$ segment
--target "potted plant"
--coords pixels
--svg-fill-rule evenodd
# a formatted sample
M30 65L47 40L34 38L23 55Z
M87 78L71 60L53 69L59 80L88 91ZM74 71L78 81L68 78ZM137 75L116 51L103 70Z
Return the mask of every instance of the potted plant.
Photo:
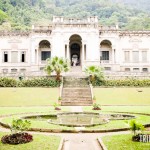
M132 140L135 141L140 141L140 136L142 132L142 130L143 132L145 128L144 127L141 123L138 122L134 119L129 122L130 129L133 133Z
M53 105L55 110L61 110L61 108L59 108L59 104L58 103L54 103Z
M1 143L7 144L11 144L15 145L18 144L22 144L27 143L33 141L33 139L32 135L27 133L28 132L24 132L22 131L28 130L31 124L31 122L27 120L17 119L15 121L15 118L12 122L12 123L10 127L11 133L10 135L6 135L2 137L1 141L3 142Z
M93 106L93 110L101 110L100 104L94 103Z

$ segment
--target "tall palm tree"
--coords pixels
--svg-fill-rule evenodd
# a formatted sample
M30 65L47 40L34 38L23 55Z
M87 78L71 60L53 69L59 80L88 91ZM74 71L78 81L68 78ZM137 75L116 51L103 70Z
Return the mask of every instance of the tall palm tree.
M95 80L96 78L96 77L102 80L103 78L104 80L104 75L101 67L97 66L87 66L89 67L85 68L85 73L90 76L90 80L92 84Z
M62 72L66 72L69 71L69 65L70 67L69 62L67 59L57 57L56 55L55 57L54 57L51 59L47 59L47 63L45 67L45 71L50 75L54 70L56 74L56 80L60 80L60 75Z

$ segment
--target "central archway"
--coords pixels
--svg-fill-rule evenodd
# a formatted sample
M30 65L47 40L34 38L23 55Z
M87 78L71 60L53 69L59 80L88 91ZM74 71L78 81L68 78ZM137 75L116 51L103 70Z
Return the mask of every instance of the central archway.
M81 60L82 53L81 48L82 50L82 38L78 35L75 34L73 35L69 38L70 43L69 41L70 53L71 66L81 66L81 64L82 58Z

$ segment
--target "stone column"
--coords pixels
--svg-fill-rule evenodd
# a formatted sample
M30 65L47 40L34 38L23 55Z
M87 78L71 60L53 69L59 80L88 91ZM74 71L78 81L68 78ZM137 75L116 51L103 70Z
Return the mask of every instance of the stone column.
M33 42L35 42L32 38L31 43L31 64L35 64L35 43Z
M112 62L114 65L115 61L115 47L113 45L112 50Z
M70 59L70 53L69 44L66 44L67 48L67 59L71 60Z

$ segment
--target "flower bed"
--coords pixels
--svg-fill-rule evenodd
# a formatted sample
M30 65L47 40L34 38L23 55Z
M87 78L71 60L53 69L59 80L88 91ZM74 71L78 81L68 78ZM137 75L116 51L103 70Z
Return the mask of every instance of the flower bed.
M13 144L14 145L19 144L23 144L28 143L32 141L33 141L33 139L32 135L29 134L25 132L21 132L23 133L17 133L3 136L1 140L3 144Z

